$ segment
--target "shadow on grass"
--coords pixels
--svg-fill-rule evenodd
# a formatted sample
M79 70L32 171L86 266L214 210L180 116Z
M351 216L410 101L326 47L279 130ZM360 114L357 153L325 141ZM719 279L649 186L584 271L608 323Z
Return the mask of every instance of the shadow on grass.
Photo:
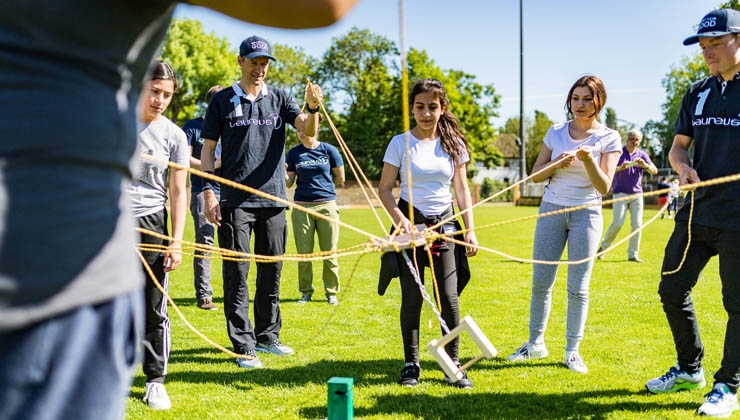
M697 408L695 404L670 402L642 391L626 389L607 389L600 391L567 392L546 394L525 390L521 392L503 393L475 388L471 390L446 390L444 396L430 395L424 392L424 387L447 387L441 379L436 367L422 370L421 384L416 388L395 387L403 363L397 359L379 359L364 361L324 360L297 366L274 368L269 367L277 356L260 355L265 367L258 370L239 369L231 358L206 356L213 353L207 348L182 350L173 354L169 362L174 365L180 362L197 363L202 369L168 373L167 382L183 382L195 384L228 384L237 389L248 391L260 387L298 388L311 385L324 384L332 377L353 377L356 394L366 387L376 387L370 392L375 395L374 404L355 408L355 417L407 415L427 419L539 419L580 418L597 419L614 418L614 412L648 413L652 411L669 410L686 411L687 415ZM477 363L469 372L473 380L484 371L537 367L563 367L561 363L535 361L525 364L510 364L500 358ZM299 408L299 416L307 418L326 418L326 404ZM144 378L138 374L133 385L144 388ZM141 399L140 392L132 392L131 397ZM223 363L231 364L233 368L224 371ZM392 390L384 392L390 384Z
M376 398L373 406L368 408L360 407L354 410L355 416L360 417L406 413L427 420L466 419L472 420L509 419L579 419L583 418L594 419L615 418L615 412L645 413L647 417L652 410L687 410L687 415L697 408L695 404L665 403L657 398L652 401L639 401L635 398L642 394L626 389L609 390L551 394L540 394L532 392L500 393L493 392L477 393L462 391L451 395L435 396L420 393L412 395L384 395ZM316 407L303 408L300 415L310 418L319 418L326 415L326 407Z

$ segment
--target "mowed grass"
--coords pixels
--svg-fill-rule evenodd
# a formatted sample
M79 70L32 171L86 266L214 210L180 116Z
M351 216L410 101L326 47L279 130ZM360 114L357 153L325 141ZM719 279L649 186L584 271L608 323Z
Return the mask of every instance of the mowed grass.
M422 383L412 389L395 384L404 362L399 323L400 289L395 279L384 297L376 294L380 254L348 257L340 260L341 288L339 307L328 305L323 298L319 263L314 263L314 302L299 305L295 262L284 262L281 293L282 341L297 351L287 358L261 354L264 370L239 370L233 358L219 352L189 330L171 308L172 348L166 384L173 406L168 412L155 412L142 403L145 378L138 368L127 407L127 419L314 419L327 418L327 381L332 377L354 378L353 398L355 418L374 419L684 419L693 415L707 390L656 396L644 391L644 381L661 374L677 361L671 335L657 295L663 249L673 227L673 220L658 220L646 228L642 236L641 264L627 262L626 243L596 263L592 277L590 309L581 353L590 371L586 376L573 373L563 366L566 303L565 280L566 266L560 266L546 338L550 355L547 359L510 365L504 358L526 340L532 267L484 251L471 260L472 280L461 297L461 313L472 317L500 353L497 358L477 362L467 371L474 384L473 390L460 390L443 384L443 373L425 347L427 343L442 336L437 320L426 306L422 313L421 346ZM709 384L720 363L726 319L721 300L716 258L707 266L693 294L706 349L705 366ZM219 311L199 311L193 295L192 258L188 258L170 278L170 294L189 321L205 335L230 349L222 308L222 285L219 262L213 261L213 283ZM530 258L535 220L530 220L479 231L480 244L517 257ZM476 209L476 222L479 226L537 214L535 207L483 206ZM381 228L369 209L342 209L341 220L378 236L387 228ZM364 235L342 228L340 249L365 242ZM464 363L480 353L469 338L462 337L460 354ZM255 269L253 265L247 282L253 295ZM193 239L192 224L188 220L185 239ZM605 226L611 222L611 210L604 209ZM288 242L288 253L295 253L291 232ZM646 210L646 222L656 211ZM620 238L627 234L630 227L624 226Z

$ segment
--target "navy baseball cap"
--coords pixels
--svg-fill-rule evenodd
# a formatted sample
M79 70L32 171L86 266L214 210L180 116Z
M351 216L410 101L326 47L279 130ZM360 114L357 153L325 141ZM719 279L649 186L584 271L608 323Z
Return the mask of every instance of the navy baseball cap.
M697 34L689 37L683 41L683 45L691 45L698 42L699 38L706 37L710 38L719 37L732 33L740 33L740 12L733 9L719 9L710 12L703 17L698 28Z
M239 53L240 56L252 59L258 57L266 57L274 61L277 61L271 54L271 47L266 39L256 36L252 36L247 38L240 44Z

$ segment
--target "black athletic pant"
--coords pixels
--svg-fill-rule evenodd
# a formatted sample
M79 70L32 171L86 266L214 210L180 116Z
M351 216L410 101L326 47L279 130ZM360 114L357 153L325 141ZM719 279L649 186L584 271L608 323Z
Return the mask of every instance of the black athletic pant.
M419 331L421 310L424 303L421 293L403 256L399 254L400 274L400 281L402 293L402 300L400 314L400 319L405 359L406 363L419 363ZM450 330L459 325L460 319L460 314L457 287L457 273L454 248L455 244L446 242L441 246L433 247L432 265L433 265L440 299L436 302L444 320ZM451 206L443 215L428 218L421 214L418 210L414 209L414 224L423 224L432 225L453 214ZM425 266L429 266L427 250L419 246L416 250L416 261L420 271L420 280L425 284ZM459 338L455 338L445 346L445 350L453 361L458 361ZM401 199L398 205L404 215L408 215L408 203ZM430 281L426 288L428 294L436 298L434 287ZM410 260L414 262L413 250L406 250Z
M282 262L257 263L256 286L254 301L254 329L249 319L249 294L247 280L250 264L249 260L238 262L224 260L223 265L224 309L229 337L236 353L245 353L253 349L257 342L269 342L279 338L282 321L280 310L280 281ZM280 256L284 254L287 235L285 207L266 207L264 208L222 208L222 218L218 236L220 247L246 253L250 253L250 242L252 231L254 234L254 253L258 255Z
M711 257L719 254L719 268L722 287L723 304L728 316L728 320L725 335L724 352L720 368L714 376L715 382L725 382L736 394L740 383L740 231L721 230L692 224L691 231L691 243L681 270L675 274L662 276L659 291L663 305L673 335L680 367L690 373L695 373L701 367L704 351L700 336L697 319L690 293L697 282L701 272ZM688 237L687 222L677 222L672 235L665 249L662 272L675 270L682 260Z
M164 296L156 286L146 269L142 267L145 273L145 308L146 314L145 333L143 343L143 371L147 378L147 382L158 382L163 383L166 374L170 348L170 325L167 312L167 302ZM167 219L167 211L163 209L157 213L137 218L139 227L168 236ZM159 283L167 290L168 275L164 271L164 252L143 252L144 257ZM141 233L141 243L155 245L168 245L167 241L153 236Z

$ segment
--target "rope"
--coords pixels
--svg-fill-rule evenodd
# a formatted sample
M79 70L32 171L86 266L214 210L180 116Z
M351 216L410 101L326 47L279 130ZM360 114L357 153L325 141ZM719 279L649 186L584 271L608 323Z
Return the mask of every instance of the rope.
M688 235L687 238L687 243L683 253L682 258L677 268L671 271L662 272L661 275L669 275L674 274L681 270L684 263L690 247L691 241L691 227L693 216L694 205L694 201L695 189L690 191L691 196L689 216L687 230Z
M156 277L141 253L137 249L137 253L146 271L156 287L164 296L186 326L194 333L208 344L224 353L233 357L240 358L253 359L253 357L243 354L236 353L220 345L206 336L194 327L187 319L173 300L157 280Z

